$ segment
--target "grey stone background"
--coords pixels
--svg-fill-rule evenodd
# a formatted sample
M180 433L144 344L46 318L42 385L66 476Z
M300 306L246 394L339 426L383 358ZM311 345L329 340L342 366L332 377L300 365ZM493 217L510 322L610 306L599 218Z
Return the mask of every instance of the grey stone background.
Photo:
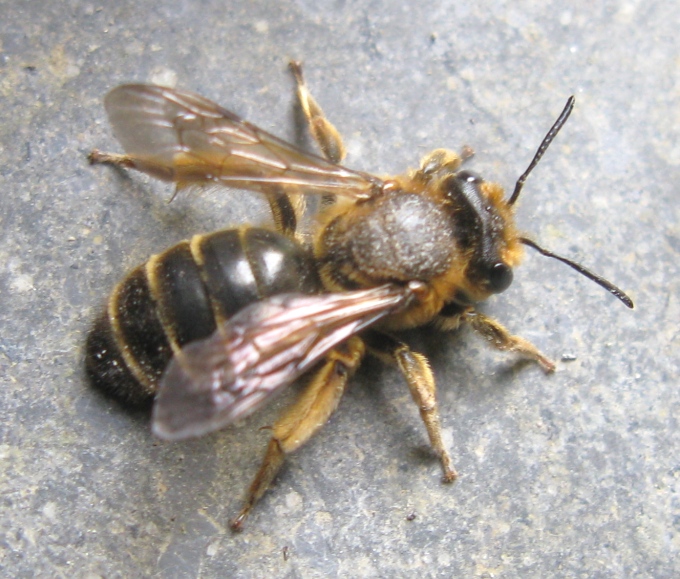
M0 574L17 577L307 577L674 577L680 573L678 332L679 302L680 61L677 6L670 2L502 2L272 1L42 2L1 0L0 19ZM86 154L94 147L117 151L101 105L104 92L123 81L156 81L198 91L282 137L299 141L288 58L304 59L311 89L347 140L350 167L386 175L407 169L431 148L472 146L477 152L469 167L511 189L569 94L577 95L576 112L526 186L519 210L519 224L549 248L578 259L629 291L638 306L632 313L599 288L558 263L530 251L510 290L485 304L483 309L560 361L553 377L490 350L468 331L445 335L414 331L410 343L430 355L439 386L446 439L461 475L455 486L443 486L420 420L397 371L367 362L327 429L294 457L239 536L226 527L258 465L268 434L258 429L274 420L280 402L242 425L192 442L169 444L152 439L146 414L129 412L90 388L83 377L82 345L89 326L107 293L128 269L182 238L251 219L260 209L251 194L213 190L167 203L172 188L144 177L86 165Z

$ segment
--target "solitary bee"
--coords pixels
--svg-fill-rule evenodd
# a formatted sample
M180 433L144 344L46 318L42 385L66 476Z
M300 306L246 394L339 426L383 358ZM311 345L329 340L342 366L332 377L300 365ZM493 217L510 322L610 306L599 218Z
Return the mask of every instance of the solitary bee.
M426 358L393 336L394 331L430 324L446 331L467 323L497 349L516 352L552 372L555 364L528 341L510 334L500 323L475 310L476 304L509 288L525 245L565 263L603 287L632 309L632 300L617 287L573 261L550 252L517 231L513 211L525 181L571 113L575 99L571 97L507 200L501 187L459 167L469 155L438 149L424 157L419 168L393 177L380 178L339 165L345 155L342 139L307 89L299 62L292 63L298 98L322 156L304 152L196 94L150 85L134 84L115 87L104 100L108 116L126 155L91 152L90 162L132 168L181 186L214 183L264 193L273 212L273 229L247 226L194 237L154 257L131 272L113 291L105 311L87 338L87 367L92 380L123 399L136 402L153 397L152 432L163 439L178 440L207 434L250 414L304 373L308 382L300 397L272 427L272 436L263 461L232 528L238 531L279 470L286 456L301 446L324 425L336 408L352 374L367 353L395 362L408 384L441 465L445 482L453 482L457 475L442 438L434 377ZM299 231L304 195L321 195L311 242L306 242Z

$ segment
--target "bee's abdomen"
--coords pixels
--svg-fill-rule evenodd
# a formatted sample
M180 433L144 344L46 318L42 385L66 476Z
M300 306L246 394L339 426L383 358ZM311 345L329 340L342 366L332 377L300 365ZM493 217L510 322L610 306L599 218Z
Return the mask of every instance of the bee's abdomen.
M220 231L195 237L154 256L146 263L133 270L112 292L105 311L98 319L88 337L86 347L87 370L92 382L123 401L139 404L153 396L160 378L172 355L187 343L205 338L212 334L218 325L249 304L280 293L315 293L320 289L312 256L303 247L289 238L265 229L253 227Z

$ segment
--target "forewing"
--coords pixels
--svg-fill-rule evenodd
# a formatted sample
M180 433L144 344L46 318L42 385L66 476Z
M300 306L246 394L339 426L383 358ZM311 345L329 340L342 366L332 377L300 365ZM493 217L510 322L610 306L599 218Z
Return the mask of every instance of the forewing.
M222 326L208 339L190 343L173 358L161 380L153 411L153 432L160 437L171 441L202 435L221 428L253 412L265 401L310 368L335 346L409 302L412 294L410 289L394 285L385 285L369 290L312 296L293 294L277 296L248 306Z
M352 171L297 148L245 121L233 113L198 95L154 85L132 84L120 86L109 92L105 99L105 106L115 135L137 168L158 178L183 184L217 182L233 187L269 192L336 194L367 198L382 183L379 179L367 174Z

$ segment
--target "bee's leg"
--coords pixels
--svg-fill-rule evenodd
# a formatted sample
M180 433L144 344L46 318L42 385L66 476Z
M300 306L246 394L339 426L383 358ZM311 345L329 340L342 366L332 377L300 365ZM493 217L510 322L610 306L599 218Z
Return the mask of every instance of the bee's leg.
M289 195L282 192L270 192L266 196L269 204L276 230L285 235L292 238L296 236L298 222L304 212L305 207L303 195ZM135 159L131 156L104 152L94 149L88 156L89 164L104 164L127 169L135 169L140 170L135 163ZM170 201L174 200L178 193L186 185L182 183L176 183L175 191Z
M516 352L525 357L538 363L547 372L553 372L555 369L555 363L544 355L530 342L520 337L512 335L505 327L495 320L475 311L470 311L463 314L463 320L469 323L473 329L483 336L491 345L500 350Z
M269 203L275 227L277 231L289 237L294 238L297 232L297 225L299 220L303 214L305 206L303 195L289 195L282 192L273 192L267 194L267 199Z
M143 164L139 165L134 156L122 154L108 153L93 149L88 156L89 163L93 165L99 164L103 164L126 169L133 169L155 176L164 180L172 180L172 176L173 170L168 168L167 172L163 171L157 172L146 167ZM190 184L175 180L175 190L169 202L172 202L181 191Z
M333 163L338 163L344 159L346 153L342 139L339 133L332 123L327 119L321 108L311 94L304 80L301 63L297 61L290 61L290 67L296 81L298 98L302 110L308 122L311 134L317 143L326 159ZM281 193L268 195L268 199L277 230L290 237L294 237L297 231L297 223L305 212L304 197L299 195L292 196ZM322 205L331 205L335 199L335 195L323 195Z
M311 438L328 420L337 407L349 379L360 363L364 355L365 349L363 341L356 336L328 354L325 362L313 376L298 400L277 421L272 428L272 436L263 461L248 491L245 505L231 524L233 531L239 531L252 508L269 487L285 460L285 456L296 450Z
M93 165L98 164L104 164L131 169L135 169L137 168L132 157L131 156L118 154L101 152L97 149L93 149L88 156L89 163Z
M431 446L439 458L443 472L443 482L452 483L457 477L451 458L443 443L442 437L440 416L436 396L436 386L433 374L426 358L421 354L412 352L407 345L386 334L372 332L366 335L366 344L370 352L380 358L395 362L406 380L413 398L418 407L429 437Z
M326 117L323 111L313 97L308 89L303 77L301 63L297 61L290 61L290 67L297 84L297 93L301 107L309 124L311 134L319 146L325 158L333 163L339 163L344 159L346 152L341 136L335 127Z

